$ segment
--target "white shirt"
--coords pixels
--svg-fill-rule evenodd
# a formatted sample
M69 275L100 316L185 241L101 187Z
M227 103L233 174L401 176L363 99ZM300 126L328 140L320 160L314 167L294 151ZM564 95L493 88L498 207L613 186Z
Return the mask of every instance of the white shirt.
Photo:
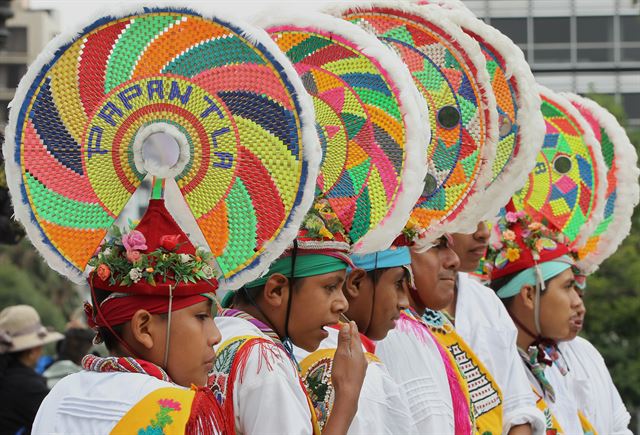
M236 434L312 434L311 412L308 405L307 397L300 383L297 369L285 351L276 346L271 346L267 349L262 346L256 346L251 351L242 375L237 377L234 383L233 400ZM223 337L223 344L235 337L248 336L257 336L273 341L249 321L234 317L217 317L215 321Z
M513 425L530 423L535 434L543 434L545 429L544 415L536 406L536 400L517 349L517 330L504 305L493 290L481 284L465 273L459 272L457 280L457 297L455 319L455 330L465 341L491 374L503 393L503 433L507 433Z
M599 434L607 434L616 435L620 434L629 435L633 434L628 428L631 418L612 380L605 362L596 348L589 342L580 336L571 341L560 343L559 348L567 363L570 370L567 376L572 380L573 392L580 408Z
M116 372L104 373L82 371L63 378L57 383L41 404L35 419L32 434L89 435L93 434L100 435L109 434L126 413L147 395L157 389L169 387L182 388L171 383L166 382L145 374Z
M405 393L409 405L409 409L415 425L415 432L435 434L455 434L454 414L451 395L445 367L438 349L432 337L425 331L423 326L401 317L398 321L395 329L390 331L386 338L377 344L376 353L384 363L390 375Z
M403 434L416 433L409 410L409 406L403 391L391 377L384 364L378 361L369 360L364 381L359 398L357 412L348 431L350 435L361 434L365 435L372 434ZM326 328L330 336L321 342L319 349L337 349L339 331L333 328ZM295 355L300 363L311 354L302 349L294 347Z
M578 405L576 399L560 371L552 366L545 368L545 376L553 388L555 395L555 403L545 396L544 399L547 405L565 434L570 435L583 435L583 431L578 412ZM543 391L539 388L539 384L531 372L527 369L527 373L532 385L534 386L541 396Z

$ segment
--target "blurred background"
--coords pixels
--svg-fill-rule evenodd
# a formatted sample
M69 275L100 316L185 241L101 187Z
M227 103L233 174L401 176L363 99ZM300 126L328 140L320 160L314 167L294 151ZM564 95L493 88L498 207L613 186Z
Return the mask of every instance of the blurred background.
M612 112L626 129L633 144L640 152L640 3L636 0L465 0L465 4L488 23L502 31L522 48L538 82L556 91L572 91L592 98ZM631 428L640 434L640 263L640 212L636 210L632 232L616 254L606 261L595 275L590 277L585 298L588 311L583 333L600 351L606 360L613 378L633 418ZM130 4L101 1L35 0L0 0L0 143L4 141L2 134L8 118L8 105L21 78L37 55L54 36L67 29L76 27L107 10L116 10ZM11 219L13 213L2 166L0 169L0 308L21 303L35 306L44 323L62 331L86 297L87 290L71 283L49 268L26 239L20 226ZM249 20L276 7L299 10L320 9L329 5L327 1L274 2L270 1L209 1L188 2L207 12L217 11ZM127 217L136 218L143 212L135 198L128 206ZM182 3L156 1L153 5Z

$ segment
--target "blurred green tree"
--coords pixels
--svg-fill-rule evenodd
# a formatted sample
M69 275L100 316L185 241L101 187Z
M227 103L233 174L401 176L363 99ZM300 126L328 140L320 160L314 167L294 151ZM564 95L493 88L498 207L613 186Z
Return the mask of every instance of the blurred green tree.
M588 278L585 299L587 314L583 335L597 347L606 361L614 381L624 401L632 415L636 409L640 408L640 333L640 280L640 213L637 208L634 214L631 232L615 254L605 261L596 273ZM586 96L594 100L614 114L623 127L627 127L627 118L623 108L612 96L592 93ZM626 129L636 150L640 150L640 130L632 131Z

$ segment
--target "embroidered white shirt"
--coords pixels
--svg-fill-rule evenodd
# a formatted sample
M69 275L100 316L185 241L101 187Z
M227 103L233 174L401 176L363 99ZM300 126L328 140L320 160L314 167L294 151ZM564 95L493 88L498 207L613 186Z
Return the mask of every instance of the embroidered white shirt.
M145 374L116 372L108 373L82 371L65 377L58 382L43 401L36 416L32 430L32 434L89 435L101 435L108 434L128 411L148 394L160 388L172 387L183 388L171 383L166 382Z
M424 331L424 327L401 316L395 329L390 331L386 338L378 343L376 347L376 353L386 366L390 375L405 393L409 405L409 409L415 425L415 432L422 433L445 434L451 434L455 433L453 406L446 371L438 349L431 336Z
M535 434L543 434L545 429L544 415L538 410L534 396L516 345L517 330L505 307L493 290L476 281L466 273L459 272L457 279L457 299L455 321L456 331L465 341L495 379L503 394L503 433L507 433L512 426L528 423L532 425Z
M623 435L629 435L633 434L628 428L631 418L613 382L603 357L591 343L582 337L578 337L571 341L559 344L560 351L564 357L570 370L567 377L580 408L599 434Z
M384 364L378 361L369 361L363 385L360 394L357 412L348 431L350 435L360 434L364 435L373 434L405 434L416 433L409 410L409 406L403 391L391 377ZM337 349L339 331L333 328L326 328L330 336L321 342L319 349ZM303 349L295 347L295 354L299 363L311 354Z
M260 347L253 348L250 353L241 380L239 375L234 382L233 403L235 417L236 434L313 434L311 415L305 392L300 384L297 369L285 351L275 347L264 353ZM272 340L249 321L234 317L217 317L215 321L222 334L223 343L236 337L247 336L255 336Z

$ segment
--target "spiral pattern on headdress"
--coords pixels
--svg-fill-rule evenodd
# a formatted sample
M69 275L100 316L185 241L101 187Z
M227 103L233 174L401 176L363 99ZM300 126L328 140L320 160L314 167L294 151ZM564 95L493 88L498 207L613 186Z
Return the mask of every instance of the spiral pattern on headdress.
M412 220L425 230L430 224L452 222L461 211L469 196L479 188L476 183L484 167L483 151L487 143L490 118L489 110L482 106L483 93L478 83L478 72L467 51L438 24L413 11L382 6L362 6L341 12L343 18L357 24L386 43L400 56L411 72L414 82L425 99L429 109L432 138L428 148L430 170L425 180L425 189L412 214Z
M21 101L13 107L12 119L15 127L13 162L18 166L23 180L20 196L42 238L55 256L82 273L94 250L146 175L137 165L133 145L137 132L153 124L171 125L185 138L189 148L188 161L175 180L226 279L257 262L268 243L276 238L299 205L308 167L303 158L301 111L299 97L282 65L268 48L231 23L180 9L150 9L119 18L105 17L87 27L69 42L55 48L55 54L34 73Z
M524 187L512 197L517 210L523 210L537 220L546 219L553 228L563 233L571 243L575 243L585 236L586 223L593 222L598 213L597 207L605 188L605 178L604 166L598 144L590 128L576 109L562 96L541 88L542 105L541 109L546 125L546 133L542 149L536 160L536 165Z
M563 94L578 110L592 129L596 138L599 142L607 171L606 177L607 183L603 219L589 236L585 244L579 249L578 254L579 259L577 263L582 272L588 274L596 270L599 264L615 252L619 245L629 233L634 209L640 198L640 188L638 184L638 176L640 172L637 166L637 154L624 129L611 113L592 100L573 94Z
M408 110L408 102L402 100L395 78L382 66L377 58L382 54L392 57L382 44L366 33L359 39L349 36L349 32L363 32L357 27L328 16L319 15L327 29L320 25L308 25L304 22L292 24L268 26L267 30L278 45L293 63L307 91L313 98L318 132L323 150L323 159L317 183L317 198L326 199L342 224L351 243L355 245L369 232L388 219L403 188L403 173L408 162L406 123L413 122L402 114ZM405 216L396 231L401 229L408 216ZM395 236L390 233L387 237L389 244ZM329 30L336 27L340 32ZM400 68L403 63L397 58ZM395 60L387 58L387 62Z

